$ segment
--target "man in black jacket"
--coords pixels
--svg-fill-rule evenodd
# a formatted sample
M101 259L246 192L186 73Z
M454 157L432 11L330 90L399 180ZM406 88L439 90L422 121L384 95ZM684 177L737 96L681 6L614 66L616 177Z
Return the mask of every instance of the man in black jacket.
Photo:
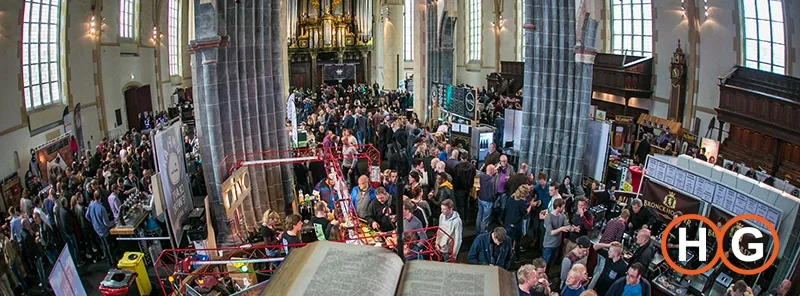
M73 222L73 218L68 209L68 203L65 198L61 197L57 202L61 203L61 205L58 209L57 216L57 225L60 231L62 237L66 243L69 251L74 261L76 266L82 265L80 258L78 255L77 240L73 232L72 226Z
M28 219L23 219L21 237L20 247L23 256L30 264L30 266L35 266L40 282L40 287L44 292L47 282L46 271L43 265L43 261L44 254L43 249L39 241L38 235L33 232L31 225Z
M366 217L369 224L374 230L384 232L395 230L395 216L393 212L392 206L389 200L389 195L384 188L380 187L375 190L376 198L369 203L368 210L368 216Z
M636 263L640 263L645 269L645 271L650 264L655 254L656 250L656 246L651 240L651 234L649 229L643 229L638 231L636 238L636 243L638 247L634 253L628 261L632 264ZM639 275L645 276L644 272Z
M639 144L639 145L636 150L635 154L637 163L642 164L646 163L646 158L650 153L651 147L649 139L650 139L651 135L649 134L645 134L645 135Z
M655 222L655 217L649 209L643 206L642 200L638 198L634 198L631 203L631 214L630 221L628 226L630 230L635 231L642 229L649 229L651 225Z
M363 111L359 108L357 108L355 118L355 133L359 144L365 144L368 133L367 127L368 123L368 119L364 116Z
M476 173L475 167L468 159L467 153L459 155L460 161L455 168L453 178L453 188L456 207L458 212L464 220L463 222L466 224L469 210L469 194L474 185L474 180Z

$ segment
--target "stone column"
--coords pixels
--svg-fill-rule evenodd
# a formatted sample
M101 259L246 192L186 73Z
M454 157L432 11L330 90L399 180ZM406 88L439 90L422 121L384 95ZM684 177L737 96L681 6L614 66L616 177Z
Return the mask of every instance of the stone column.
M398 85L398 80L403 76L398 76L398 56L401 56L403 47L403 0L386 0L384 7L388 8L389 12L389 18L383 20L383 24L384 64L383 71L384 83L383 87L392 90L397 89Z
M317 81L318 77L315 77L317 72L317 53L313 51L311 53L310 51L311 65L311 72L309 76L311 80L311 85L312 89L316 89L317 86L323 82L321 81Z
M526 9L525 22L525 38L526 44L525 63L523 115L520 159L528 162L533 172L545 172L554 180L560 180L565 176L570 176L576 180L581 180L583 173L582 161L586 144L586 132L587 118L591 97L591 86L597 24L595 20L587 19L577 25L583 28L581 35L577 35L575 26L566 24L576 24L575 1L569 1L564 5L557 1L545 0L525 0ZM576 46L578 38L583 41L582 45Z
M195 82L194 92L196 104L195 113L206 184L216 218L218 239L224 245L229 233L227 219L221 205L221 184L228 178L230 170L237 161L283 158L288 157L288 153L264 155L259 152L285 150L289 147L285 124L285 107L281 48L286 46L280 36L280 0L221 1L195 0L195 13L196 39L190 42L194 61L192 70ZM249 167L251 194L244 202L241 208L244 220L248 226L256 226L264 210L271 209L280 212L290 203L294 194L292 184L292 174L289 165Z
M433 10L435 11L437 7L432 3L425 0L416 0L414 8L414 26L413 30L414 38L414 69L413 73L414 81L413 108L414 112L418 115L421 122L428 122L427 110L428 106L427 101L427 84L431 81L426 72L428 67L427 52L429 44L435 43L435 40L430 38L427 32L427 25L429 21L436 21L428 19L428 11Z
M370 75L372 71L371 70L371 64L368 62L370 61L369 56L369 52L367 51L363 51L361 52L362 60L362 69L363 67L365 73L364 74L365 79L364 83L371 86L371 82L369 81L371 77Z

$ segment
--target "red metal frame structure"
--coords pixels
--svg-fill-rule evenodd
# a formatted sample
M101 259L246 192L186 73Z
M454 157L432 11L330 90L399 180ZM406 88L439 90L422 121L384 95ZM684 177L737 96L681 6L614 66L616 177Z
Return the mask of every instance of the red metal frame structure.
M163 295L172 295L176 289L183 291L184 285L193 283L196 279L206 276L223 276L235 273L252 273L271 274L276 270L271 263L268 268L249 271L233 272L227 270L226 264L237 262L281 262L285 257L281 255L268 255L277 250L281 250L285 247L300 247L306 244L281 245L247 245L240 247L219 248L211 249L164 249L155 262L154 267ZM438 227L429 227L427 228L405 231L404 235L414 238L417 232L435 233L427 239L410 239L406 241L407 245L415 245L420 246L415 250L410 247L405 260L417 260L442 261L441 253L436 247L436 240L439 235L445 235L451 247L453 238ZM375 234L372 238L382 242L381 246L394 251L393 239L395 232ZM219 258L206 260L193 260L192 256L197 254L214 255L220 252L226 253ZM450 256L445 262L454 262L456 256ZM177 286L173 286L168 278L172 278ZM448 253L453 254L453 248ZM193 270L193 266L200 266Z
M340 198L335 204L335 217L344 225L352 225L351 229L343 227L343 237L359 241L366 244L369 238L374 236L363 232L359 218L349 197L349 191L345 184L339 161L344 158L339 147L335 146L331 148L303 148L228 155L221 161L220 166L230 177L238 168L250 166L264 166L303 163L310 161L324 161L326 171L335 173L338 194ZM191 256L195 254L217 254L217 252L225 252L227 258L235 257L247 260L272 260L281 261L282 257L270 257L268 250L280 249L284 246L248 246L242 247L207 249L171 249L162 251L154 265L163 293L167 295L165 284L174 292L170 283L165 281L164 276L172 276L176 283L183 283L185 277L202 276L216 276L230 273L226 271L213 271L214 266L222 264L208 265L193 271L189 270L192 264ZM366 158L368 168L375 166L380 167L381 156L378 150L371 145L357 145L358 153L354 156L358 159ZM235 211L231 229L242 239L239 233L241 216L237 207ZM435 246L435 239L421 244L428 246ZM272 273L273 269L256 270L259 273ZM436 252L435 248L429 249L422 253ZM439 258L434 255L429 258Z

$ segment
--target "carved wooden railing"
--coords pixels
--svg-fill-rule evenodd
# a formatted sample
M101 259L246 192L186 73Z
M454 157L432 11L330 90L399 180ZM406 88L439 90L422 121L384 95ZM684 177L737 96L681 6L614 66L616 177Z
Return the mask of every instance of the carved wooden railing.
M731 71L720 78L720 103L717 109L719 119L779 139L795 143L800 143L800 121L796 118L800 111L800 79L737 66Z

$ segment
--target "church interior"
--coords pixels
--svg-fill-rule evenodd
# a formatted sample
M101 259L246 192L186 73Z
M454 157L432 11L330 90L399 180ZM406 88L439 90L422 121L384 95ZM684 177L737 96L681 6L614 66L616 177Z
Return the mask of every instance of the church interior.
M363 216L356 198L363 181L372 193L369 209L377 192L390 196L391 211L401 218L408 196L416 206L414 186L423 175L422 199L428 207L423 226L434 227L448 219L437 196L449 185L462 226L457 233L462 252L447 253L433 246L438 260L467 264L477 241L495 227L508 231L513 257L508 266L523 293L522 268L544 254L538 222L525 221L518 239L508 221L516 190L498 189L490 194L498 204L483 212L483 175L512 166L508 175L523 174L530 195L541 201L535 186L566 185L567 212L585 213L576 205L587 202L595 221L579 233L593 240L584 290L591 290L600 232L626 208L644 207L654 216L649 223L660 262L645 264L654 295L800 295L800 119L800 26L790 15L800 15L800 0L86 0L2 0L0 12L0 68L6 71L0 84L0 188L5 268L0 267L0 295L102 295L107 269L122 266L129 253L141 254L137 290L143 295L229 295L252 286L262 291L277 268L263 230L277 220L283 234L302 221L302 245L319 210L339 229L362 222L376 238L385 226ZM748 213L763 218L736 225L756 229L768 255L743 269L766 266L754 274L740 275L720 263L696 281L658 276L676 270L662 262L668 249L664 229L681 214L697 214L721 225ZM552 290L567 296L570 285L560 259L573 253L567 248L546 263ZM208 280L205 265L226 274L225 293L206 289L191 276ZM42 254L26 256L27 226ZM361 230L341 230L340 241L365 240ZM537 220L537 206L545 218L553 210L539 204L519 218ZM745 282L750 294L724 294L740 281ZM54 228L57 246L42 242L46 227ZM400 255L414 238L395 235ZM392 216L391 228L399 232L411 225ZM636 233L645 226L630 230L629 244L638 250ZM568 234L563 246L580 249L582 245ZM444 152L441 170L430 164ZM471 174L461 173L460 164L472 164ZM609 207L594 199L603 196L613 199ZM76 261L66 268L59 253ZM273 240L285 248L293 240Z

